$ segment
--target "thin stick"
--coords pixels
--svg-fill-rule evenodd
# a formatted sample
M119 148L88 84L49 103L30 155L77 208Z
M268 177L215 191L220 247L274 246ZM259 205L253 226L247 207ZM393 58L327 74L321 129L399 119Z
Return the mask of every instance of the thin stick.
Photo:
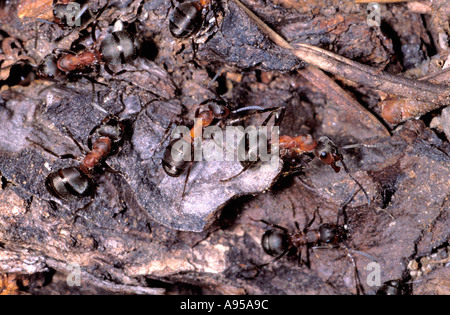
M358 63L320 48L306 44L298 44L294 47L273 30L251 11L238 0L233 0L257 25L273 42L279 46L288 50L300 59L310 64L335 75L342 76L352 81L365 86L391 94L414 99L436 103L442 106L450 105L450 89L446 86L411 79L401 76L381 72L377 69Z

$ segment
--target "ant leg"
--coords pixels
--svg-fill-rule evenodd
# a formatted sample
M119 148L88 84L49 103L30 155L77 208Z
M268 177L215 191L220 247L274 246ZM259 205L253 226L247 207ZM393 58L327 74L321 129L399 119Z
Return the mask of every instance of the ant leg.
M66 49L60 48L55 48L52 52L52 54L69 54L76 55L76 52Z
M105 71L112 76L116 76L117 74L112 70L111 69L106 63L104 66ZM121 72L123 71L118 71Z
M39 28L38 21L36 18L35 23L35 27L36 31L35 34L35 38L34 49L37 50L38 41L39 33Z
M348 169L347 166L342 159L340 161L344 169L344 170L349 176L360 188L363 192L367 200L367 203L369 207L371 203L371 202L370 198L367 192L364 188L351 174Z
M363 287L361 283L361 281L357 267L356 262L353 256L349 253L347 253L347 255L350 259L354 268L354 274L356 290L356 294L359 295L365 295L365 292Z
M280 109L282 107L262 108L264 107L254 106L248 106L246 107L240 108L236 110L232 111L233 114L249 110L258 110L254 113L252 113L242 117L232 120L227 125L231 125L245 120L255 115L261 114L267 112L271 112L267 120L267 117L266 119L262 126L265 126L268 122L272 116L274 112Z
M277 261L286 255L291 248L292 247L289 247L279 255L270 261L261 265L258 265L257 268L262 268Z
M159 149L166 140L169 135L171 128L170 124L168 124L170 125L165 128L164 134L160 142L157 147ZM156 149L155 150L156 152Z
M197 62L195 61L196 57L196 52L197 50L196 45L194 40L194 36L193 38L192 36L191 41L193 53L192 58L189 62L193 64L195 68L199 68L199 66Z
M299 249L298 248L297 256L298 254L298 259L299 267L302 267L304 263L309 269L311 267L310 252L309 247L307 246ZM304 260L302 259L303 255L303 249L304 248L305 248L306 254L306 260Z
M258 220L250 219L256 222L261 222L265 224L274 228L280 229L281 230L287 234L288 232L287 228L271 223L265 220Z
M122 113L126 110L126 106L124 102L123 95L125 91L123 89L120 93L119 100L120 100L121 108L117 113L113 114L113 116L118 117L120 117Z
M87 150L84 148L83 147L75 138L67 127L63 125L63 128L67 134L79 149L82 153L87 154Z
M115 174L124 175L121 171L116 170L113 168L108 164L104 161L101 161L101 163L105 171L111 173L111 174Z
M46 152L60 159L72 159L77 160L77 156L76 158L73 154L66 154L60 155L47 148L41 144L34 141L27 137L26 136L26 140L31 143L31 144L40 148Z
M339 219L342 214L344 220L344 224L348 223L347 222L347 216L345 210L347 206L353 199L359 191L361 189L355 189L359 186L357 185L355 185L355 186L350 194L350 195L344 202L339 209L337 216L336 225L339 225Z
M182 200L184 199L187 185L189 177L193 163L193 161L190 161L185 179L182 195L181 196Z
M182 193L180 202L178 203L177 210L179 212L181 212L181 209L182 203L186 194L186 189L189 177L192 165L193 165L193 161L190 161L185 179L185 180Z
M107 86L106 84L102 83L99 82L94 79L87 76L82 76L85 78L89 81L90 81L92 88L92 101L91 103L93 107L102 112L108 114L108 113L104 108L99 105L99 98L97 95L97 100L95 103L94 101L96 93L95 88L95 83L102 85Z
M279 114L275 117L274 126L280 126L282 121L283 121L285 115L286 109L284 106L279 108L280 110Z
M34 60L30 57L25 58L25 57L22 59L20 59L6 66L0 68L0 72L1 70L5 70L11 68L16 65L21 63L30 65L33 67L37 67ZM5 56L0 56L0 64L3 60L7 60Z
M95 200L95 195L96 189L93 189L92 192L90 201L85 205L82 207L75 210L73 214L74 215L73 222L74 224L78 217L83 217L79 215L79 212L83 211L90 207L94 202Z
M314 212L313 215L312 219L310 220L303 230L303 233L306 233L311 226L315 220L316 216L316 214L318 214L319 207L317 207ZM321 217L320 219L322 220Z
M92 23L92 30L91 34L93 42L96 43L97 43L97 39L95 33L95 31L98 26L98 19L105 10L109 5L109 1L111 0L107 0L106 5L101 8L93 18L94 20ZM92 15L92 12L89 10L88 12Z
M236 178L249 169L257 162L253 162L255 163L250 163L245 166L240 172L235 175L234 175L231 177L226 179L222 179L220 181L219 179L220 183L225 183L230 181Z
M81 95L81 93L66 86L60 85L56 80L52 79L47 79L47 81L51 81L56 83L54 83L49 85L39 90L38 95L42 94L44 91L55 88L65 92Z

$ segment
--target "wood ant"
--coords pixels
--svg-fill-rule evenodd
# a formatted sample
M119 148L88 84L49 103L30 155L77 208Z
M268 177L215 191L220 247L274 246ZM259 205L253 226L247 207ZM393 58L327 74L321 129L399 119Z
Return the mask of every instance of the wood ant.
M112 75L118 75L107 66L110 65L125 64L137 58L141 50L142 44L140 40L125 30L122 22L116 21L113 32L106 37L100 44L100 48L97 49L96 44L92 47L77 53L69 50L56 48L51 54L46 55L38 65L30 63L38 70L36 72L39 77L48 80L57 81L63 77L63 74L73 73L77 71L82 72L88 67L94 66L103 63L106 71ZM109 1L99 12L93 24L92 35L93 42L97 43L95 32L96 21L108 5ZM61 5L66 5L66 3L61 3Z
M259 269L268 265L278 260L287 254L290 250L295 249L299 260L300 265L305 264L310 268L309 253L309 249L314 248L337 248L342 247L349 251L361 254L375 260L373 257L361 252L349 249L346 244L347 236L347 231L345 225L329 223L323 223L316 229L310 229L315 219L318 209L316 209L310 222L301 231L296 221L297 232L289 233L288 229L284 227L270 223L264 220L259 221L274 228L265 231L261 239L261 245L265 253L275 258L269 262L257 267ZM364 293L364 290L361 284L355 260L349 252L348 254L355 269L354 274L357 294ZM306 262L302 260L302 250L306 249L307 258Z
M275 149L280 155L284 163L284 167L288 169L286 173L291 174L296 172L302 168L315 157L319 158L324 164L331 166L337 174L341 168L335 164L339 161L346 172L354 182L358 185L365 195L370 205L370 199L367 193L360 183L352 176L343 160L343 155L340 153L338 148L331 139L325 136L320 137L316 140L310 135L302 135L294 137L282 134L279 138L278 145ZM240 162L243 168L239 173L227 179L219 180L223 183L234 179L246 171L257 166L262 162L259 156L261 142L256 146L250 147L246 137L242 139L241 147L245 148L245 156L240 158ZM280 126L285 114L285 107L279 107L272 111L262 125L265 126L274 114L278 112L275 117L274 126ZM309 156L309 160L305 160L305 156Z
M115 115L107 117L89 133L88 142L89 151L85 150L79 142L72 136L70 132L66 129L67 134L77 146L85 155L82 161L72 154L59 155L41 145L27 138L29 142L40 147L45 151L60 159L74 159L80 161L79 166L60 169L48 175L45 184L49 193L60 200L69 201L84 197L91 197L91 201L87 205L75 211L83 210L90 206L95 199L95 194L96 186L93 179L93 173L95 168L101 165L106 169L116 173L105 163L105 159L109 156L117 154L123 143L124 137L124 124Z
M292 137L287 135L283 135L279 137L278 148L276 148L286 165L294 165L293 170L296 169L300 166L295 165L305 155L312 154L320 159L324 163L331 166L335 172L339 172L341 168L335 164L339 161L343 162L343 157L340 153L337 146L327 137L320 137L317 141L310 135L301 135L296 137ZM227 182L237 177L244 172L251 168L258 166L261 162L259 155L260 150L259 146L253 147L249 147L246 137L241 140L246 143L241 144L245 149L245 157L256 157L252 159L246 158L241 158L240 162L243 167L242 171L229 179L221 180L221 182ZM261 126L265 126L268 122L273 114L277 111L279 112L275 118L274 126L280 126L285 114L285 107L278 107L270 113L270 114ZM259 141L258 145L262 143Z
M65 73L72 72L78 70L82 70L89 66L93 66L101 63L105 63L105 70L112 75L116 74L108 67L108 63L114 65L127 63L137 58L141 49L141 42L137 37L133 37L129 32L123 29L123 24L117 22L115 26L116 29L103 40L100 45L100 49L93 47L77 53L67 50L55 49L52 54L46 56L38 67L38 75L45 78L53 78L57 76L58 71ZM94 29L92 35L95 43L96 41Z
M170 141L165 149L162 161L162 166L165 173L172 177L178 177L187 172L182 194L182 198L184 198L190 171L194 162L192 158L193 154L195 136L201 134L203 128L212 125L216 120L221 127L236 123L247 118L248 116L224 122L230 115L245 111L257 110L255 114L276 110L278 108L270 108L266 109L255 106L250 106L231 111L225 101L220 99L207 99L197 106L195 113L196 122L190 131L189 135L185 135L181 138L176 138ZM189 153L181 148L190 146L191 150Z
M179 38L183 39L189 37L200 30L204 22L204 19L209 9L211 4L211 0L190 0L186 1L178 2L174 7L169 17L169 29L171 33L175 38Z

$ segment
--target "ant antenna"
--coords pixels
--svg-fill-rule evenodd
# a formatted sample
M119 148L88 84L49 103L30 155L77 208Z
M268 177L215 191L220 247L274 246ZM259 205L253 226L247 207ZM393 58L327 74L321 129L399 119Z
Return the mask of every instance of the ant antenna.
M371 202L371 200L367 192L359 181L350 173L346 163L341 159L340 161L344 169L344 170L355 183L359 186L361 190L364 194L367 200L367 205L370 206ZM351 200L347 203L348 204ZM352 198L353 199L354 195Z
M214 83L221 74L225 66L226 65L223 65L216 74L210 82L208 83L207 88L209 88L210 87L212 83Z

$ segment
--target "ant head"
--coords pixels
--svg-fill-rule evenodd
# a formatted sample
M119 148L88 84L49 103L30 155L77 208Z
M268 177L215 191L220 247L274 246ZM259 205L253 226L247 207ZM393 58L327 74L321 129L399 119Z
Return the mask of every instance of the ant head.
M94 144L99 138L107 138L111 140L112 147L109 155L117 154L122 144L123 144L125 127L122 121L115 117L108 117L99 125L92 130L88 139L88 146L91 151Z
M286 232L278 229L272 229L267 231L263 234L261 242L264 252L272 256L277 256L281 255L287 251L289 247L289 237Z
M331 166L336 172L340 172L340 167L336 166L336 162L344 160L337 147L328 137L324 136L319 138L317 147L314 152L317 157L324 163Z
M208 99L199 104L195 112L195 117L199 117L202 113L209 111L216 119L222 119L227 117L230 113L230 111L227 104L224 100L218 99Z
M102 124L97 131L98 135L103 137L107 137L111 139L114 143L119 142L123 139L124 133L124 124L118 119L113 117L109 119Z

